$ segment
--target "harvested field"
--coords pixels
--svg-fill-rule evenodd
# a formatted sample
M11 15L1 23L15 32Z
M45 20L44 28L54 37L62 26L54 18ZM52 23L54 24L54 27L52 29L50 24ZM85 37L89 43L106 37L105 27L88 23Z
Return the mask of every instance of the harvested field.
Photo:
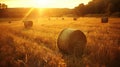
M24 23L18 18L12 18L12 21L9 19L0 19L0 63L0 67L45 67L120 67L120 22L120 18L109 18L109 19L108 23L101 23L101 18L87 17L83 17L77 18L77 21L74 21L72 17L64 17L64 20L51 18L48 21L48 18L42 18L32 19L34 25L29 29L24 28ZM60 52L58 47L57 44L57 40L60 33L64 28L69 28L76 29L82 31L85 35L87 39L87 43L83 54L82 57L77 57L73 55L64 55ZM9 24L8 21L10 21L13 22Z

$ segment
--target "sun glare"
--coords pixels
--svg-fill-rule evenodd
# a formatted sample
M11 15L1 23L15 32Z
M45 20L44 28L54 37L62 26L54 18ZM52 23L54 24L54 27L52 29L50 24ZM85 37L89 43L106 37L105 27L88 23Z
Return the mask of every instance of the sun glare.
M32 6L37 7L42 7L40 8L48 7L51 2L50 0L33 0L34 5Z

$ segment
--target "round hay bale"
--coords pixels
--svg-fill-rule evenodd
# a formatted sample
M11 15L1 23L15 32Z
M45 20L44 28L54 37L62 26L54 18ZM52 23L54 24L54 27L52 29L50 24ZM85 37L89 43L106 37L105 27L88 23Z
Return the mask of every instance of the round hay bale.
M23 21L24 23L25 28L31 28L33 26L33 22L31 21Z
M61 19L64 20L64 18Z
M13 23L10 21L8 21L8 23Z
M108 23L108 17L102 17L101 20L102 23Z
M70 54L81 57L83 54L84 49L87 41L86 37L83 32L79 31L81 30L70 29L69 28L62 30L62 31L59 35L57 40L57 44L60 51L64 54L69 54L72 55Z
M76 21L78 19L74 17L73 20Z

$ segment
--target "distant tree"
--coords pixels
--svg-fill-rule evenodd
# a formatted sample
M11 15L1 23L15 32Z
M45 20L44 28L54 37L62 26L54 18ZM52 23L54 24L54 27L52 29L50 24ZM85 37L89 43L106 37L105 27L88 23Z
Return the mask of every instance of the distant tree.
M7 5L3 3L0 3L0 9L7 9Z
M111 15L113 7L113 4L110 3L107 5L106 12L108 15Z
M120 0L94 0L90 1L87 5L81 4L74 8L74 12L78 15L92 14L107 14L111 15L113 13L120 12L120 3L119 5L120 1Z
M80 6L75 7L74 12L75 16L84 16L85 12L85 5L83 3L79 5Z
M7 13L9 12L5 9L7 9L7 5L3 3L0 3L0 18L3 17L1 18L6 17L9 15Z
M0 2L0 9L2 9L2 4Z

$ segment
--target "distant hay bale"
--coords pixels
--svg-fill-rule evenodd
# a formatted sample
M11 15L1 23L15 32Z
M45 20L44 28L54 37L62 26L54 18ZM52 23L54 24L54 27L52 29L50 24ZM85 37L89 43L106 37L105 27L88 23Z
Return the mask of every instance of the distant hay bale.
M61 19L64 20L64 18Z
M102 17L101 20L102 23L108 23L108 17Z
M33 22L31 21L23 21L24 23L25 28L31 28L33 26Z
M64 54L68 54L69 56L69 54L81 57L83 54L84 49L87 41L86 37L83 32L79 31L81 30L70 29L69 28L62 30L62 31L58 37L57 42L58 47L60 51Z
M73 20L76 21L78 19L74 17Z
M11 21L8 21L8 23L11 23Z

